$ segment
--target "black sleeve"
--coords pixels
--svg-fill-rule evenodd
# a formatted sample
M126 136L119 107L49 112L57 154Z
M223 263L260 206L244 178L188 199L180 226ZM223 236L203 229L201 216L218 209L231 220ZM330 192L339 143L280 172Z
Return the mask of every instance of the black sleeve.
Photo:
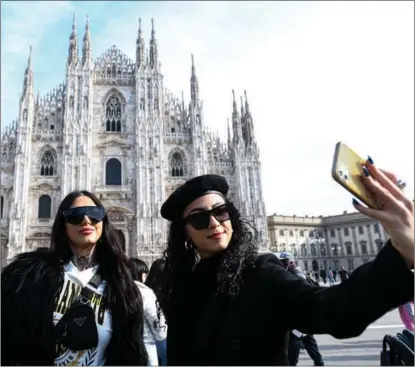
M267 283L273 290L273 297L272 301L284 316L286 327L290 329L296 329L307 334L329 334L336 338L347 338L359 336L368 326L389 311L411 300L414 295L414 275L405 262L403 258L391 244L387 243L374 260L357 268L346 281L336 286L328 287L316 287L286 271L277 263L268 262L263 268Z
M22 254L18 259L4 268L1 274L1 365L39 365L47 364L52 365L54 360L54 348L52 314L53 316L55 291L58 287L60 276L59 272L50 270L42 266L33 254Z

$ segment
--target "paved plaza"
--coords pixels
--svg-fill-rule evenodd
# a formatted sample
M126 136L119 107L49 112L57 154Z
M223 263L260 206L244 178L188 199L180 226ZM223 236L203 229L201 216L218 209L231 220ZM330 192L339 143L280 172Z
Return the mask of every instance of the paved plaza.
M365 366L372 365L380 366L380 355L382 340L385 334L389 334L393 335L403 330L403 327L397 310L394 310L375 322L359 337L349 339L339 340L327 335L315 335L326 366L355 365ZM313 362L305 351L300 354L299 366L312 366Z

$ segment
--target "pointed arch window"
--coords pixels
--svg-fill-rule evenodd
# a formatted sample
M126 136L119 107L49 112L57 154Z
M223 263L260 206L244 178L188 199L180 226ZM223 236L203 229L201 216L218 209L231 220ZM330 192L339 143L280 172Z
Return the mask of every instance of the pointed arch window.
M112 95L108 100L106 104L106 131L109 132L121 132L121 104L120 100L116 95Z
M52 176L56 174L55 164L55 160L53 155L51 151L47 150L42 154L41 158L40 167L40 175L43 176Z
M122 183L122 166L119 160L114 158L112 158L107 161L106 166L106 185L121 185Z
M62 118L62 108L60 107L57 108L56 121L58 123L60 123Z
M50 219L51 217L51 197L48 195L43 195L39 198L38 207L38 218L41 219Z
M152 96L152 87L151 80L149 77L147 80L147 98L150 100Z
M174 153L171 159L171 173L172 177L183 177L185 172L183 159L181 155L180 154L176 152L177 153Z

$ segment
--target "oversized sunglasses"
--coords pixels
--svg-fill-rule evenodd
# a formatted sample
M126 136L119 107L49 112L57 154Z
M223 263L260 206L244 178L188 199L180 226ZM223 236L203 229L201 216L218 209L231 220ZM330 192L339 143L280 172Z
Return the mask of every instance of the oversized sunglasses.
M190 225L197 230L205 229L209 228L211 215L217 220L217 221L221 223L226 221L230 219L229 211L228 206L225 204L214 208L210 210L198 212L190 215L184 218L184 222Z
M63 215L66 221L67 222L73 225L77 225L81 224L84 220L85 216L88 217L92 224L96 224L104 219L105 215L105 211L103 207L95 206L84 206L82 207L75 207L63 212Z

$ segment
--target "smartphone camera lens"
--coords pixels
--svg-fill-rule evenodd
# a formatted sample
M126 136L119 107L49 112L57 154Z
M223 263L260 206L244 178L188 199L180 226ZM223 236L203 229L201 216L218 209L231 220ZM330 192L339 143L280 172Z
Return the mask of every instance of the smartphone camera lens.
M346 180L344 181L348 180L348 176L349 178L347 170L339 169L338 173L341 179Z

